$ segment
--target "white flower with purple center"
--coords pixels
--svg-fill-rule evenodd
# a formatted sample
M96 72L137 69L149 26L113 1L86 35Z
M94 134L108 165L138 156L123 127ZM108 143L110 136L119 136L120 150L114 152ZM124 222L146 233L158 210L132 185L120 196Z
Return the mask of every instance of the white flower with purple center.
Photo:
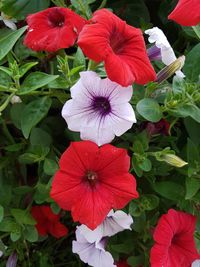
M150 47L147 51L149 56L150 60L162 60L163 63L168 66L177 59L173 50L165 35L162 30L157 27L153 27L153 28L146 30L145 33L149 35L148 41L151 43L155 43L155 46ZM176 70L176 75L180 78L184 78L185 76L179 69L177 72Z
M200 267L200 259L195 260L192 264L191 267Z
M94 242L92 243L88 242L86 238L81 233L79 227L77 227L76 234L76 241L73 241L72 245L72 249L73 253L77 253L82 261L93 267L116 267L116 265L114 265L114 261L112 256L109 252L105 251L106 242L106 238L103 238L99 241Z
M109 80L108 78L102 80L95 72L89 71L81 72L79 81L71 88L71 95L72 99L66 102L62 110L62 116L66 121L70 130L80 132L81 139L93 141L99 146L111 142L115 136L119 136L126 132L136 121L135 114L131 105L128 103L132 96L132 86L124 87L116 83Z
M81 225L79 228L80 231L84 236L88 242L93 242L101 240L102 238L107 236L109 237L115 235L115 234L124 230L127 229L131 230L131 227L130 227L133 222L133 220L131 216L120 210L115 212L112 209L108 214L104 221L94 230L89 229L86 225Z

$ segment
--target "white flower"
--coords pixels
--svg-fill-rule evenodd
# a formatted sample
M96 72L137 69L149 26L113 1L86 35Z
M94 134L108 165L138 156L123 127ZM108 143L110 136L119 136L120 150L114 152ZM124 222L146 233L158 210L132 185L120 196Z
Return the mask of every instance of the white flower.
M102 224L101 224L94 230L89 229L86 225L81 225L79 228L80 232L81 232L88 242L93 242L98 241L102 239L102 237L111 236L115 235L115 234L124 230L127 229L131 230L130 226L133 222L133 220L131 216L120 210L115 212L111 210L105 219Z
M105 251L106 239L104 238L97 242L89 243L86 239L81 233L79 229L79 227L77 227L76 234L76 238L77 240L72 242L72 249L73 253L77 253L82 261L93 267L116 267L116 265L114 265L114 261L112 256L109 252Z
M200 259L195 260L192 264L191 267L200 267Z
M16 30L17 28L15 24L17 21L18 20L10 18L7 16L2 12L1 13L0 20L2 20L7 27L13 30Z
M153 28L146 30L145 33L149 35L148 39L150 43L155 43L156 46L160 49L161 55L161 59L164 64L168 66L169 65L177 59L173 50L165 35L162 30L157 27L153 27ZM178 71L176 71L176 75L181 78L184 78L185 76L180 70Z
M133 126L131 125L136 122L135 114L131 105L127 102L131 99L132 93L132 86L124 87L107 79L101 79L95 72L89 71L81 72L79 81L71 88L71 93L72 99L66 102L62 110L62 115L66 121L70 130L76 131L80 131L82 140L91 140L100 146L104 144L109 143L114 139L115 135L120 136Z
M20 97L15 95L10 99L11 104L21 103L22 101Z

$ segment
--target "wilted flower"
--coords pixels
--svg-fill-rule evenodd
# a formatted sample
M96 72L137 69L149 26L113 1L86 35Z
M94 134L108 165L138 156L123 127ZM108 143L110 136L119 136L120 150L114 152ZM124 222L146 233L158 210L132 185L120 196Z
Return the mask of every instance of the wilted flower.
M66 102L62 110L62 115L66 121L70 130L76 131L80 131L82 140L91 140L100 146L104 144L109 143L114 139L115 135L119 136L131 128L136 121L135 114L132 107L128 102L131 98L132 94L132 86L123 87L116 83L111 81L107 78L102 80L94 71L80 72L81 79L71 88L71 93L72 99Z
M21 103L22 101L20 97L15 95L10 99L11 104Z
M149 38L148 39L150 43L155 43L155 46L151 47L148 51L149 56L154 60L160 59L159 56L160 56L162 61L165 65L169 66L172 63L177 59L174 52L165 35L162 30L157 27L153 27L153 28L146 30L145 33L149 35ZM183 78L186 76L179 70L178 70L175 72L178 77Z
M90 266L95 267L116 267L116 265L114 265L114 261L112 256L109 252L105 251L105 247L107 239L103 237L100 241L94 242L88 242L84 235L83 235L80 230L78 226L76 232L76 241L73 241L72 245L72 249L73 253L77 253L82 261L89 264Z
M181 25L186 26L194 26L200 23L200 1L198 0L179 0L174 10L169 14L168 19L170 19Z
M129 25L111 12L106 9L101 9L95 12L89 24L85 25L78 38L78 44L83 51L85 55L96 62L104 61L106 71L109 79L123 86L132 85L134 81L139 84L145 84L150 81L155 81L156 75L147 55L145 43L141 30L133 27Z
M120 210L115 212L112 209L108 214L106 218L104 220L97 228L93 230L89 229L86 225L80 225L79 229L83 235L84 235L88 242L93 242L98 241L102 239L102 237L111 236L115 235L115 234L124 230L127 229L131 230L130 226L133 222L133 220L131 216Z
M25 36L24 43L25 45L33 50L38 51L45 50L43 51L54 52L62 48L66 48L74 45L78 35L82 29L86 22L86 20L71 10L67 8L57 7L53 7L28 16L27 19L28 26L29 26L27 35Z
M14 24L18 21L17 20L6 15L2 12L1 13L0 20L2 20L7 27L13 30L16 30L17 28L18 27Z

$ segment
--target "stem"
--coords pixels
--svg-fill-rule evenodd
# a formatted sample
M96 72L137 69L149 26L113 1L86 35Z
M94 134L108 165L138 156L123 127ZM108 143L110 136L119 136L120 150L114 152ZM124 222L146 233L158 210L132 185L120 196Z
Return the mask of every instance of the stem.
M87 70L95 70L97 67L99 63L94 62L96 61L90 60L89 61Z
M7 138L12 144L15 144L15 142L12 136L9 131L5 122L4 120L2 123L2 129L4 134Z
M11 99L15 94L14 92L10 95L9 95L5 102L0 106L0 116L2 112L6 107L7 107Z
M105 7L107 3L107 0L103 0L101 4L98 8L99 9L101 9Z
M12 88L7 88L6 86L0 85L0 91L5 92L16 92L17 90L18 89Z

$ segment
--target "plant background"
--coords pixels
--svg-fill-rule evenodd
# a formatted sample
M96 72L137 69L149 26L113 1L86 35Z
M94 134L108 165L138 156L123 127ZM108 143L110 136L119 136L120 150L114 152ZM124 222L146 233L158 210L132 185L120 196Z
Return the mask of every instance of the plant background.
M200 140L200 79L200 44L198 38L191 27L182 27L166 18L173 9L178 1L166 0L117 0L113 1L85 0L73 0L69 1L59 0L50 1L46 0L0 0L0 10L8 15L17 19L18 31L11 31L0 21L0 180L0 250L4 251L4 255L0 260L0 267L5 266L8 257L13 251L17 251L18 259L17 266L57 267L66 266L84 266L77 255L72 254L72 242L76 225L72 220L69 212L62 212L62 222L70 229L67 237L57 240L50 236L43 238L39 237L34 226L35 222L30 214L30 209L33 204L49 204L56 214L60 211L58 206L50 199L49 194L52 178L58 167L59 157L68 146L71 141L80 140L79 133L70 132L61 114L62 105L70 98L70 87L77 81L79 72L87 69L88 61L76 46L52 54L48 54L44 52L36 53L23 46L23 39L26 28L25 18L27 14L34 13L52 6L65 4L87 19L100 6L104 5L132 26L139 27L143 30L156 26L162 29L176 52L177 56L184 54L187 58L183 70L186 76L185 81L179 81L171 78L161 84L152 83L146 86L133 85L134 93L131 102L136 113L138 122L124 135L115 139L111 144L128 149L132 162L131 172L136 176L140 198L131 202L124 210L134 217L133 230L120 233L109 239L107 247L112 254L116 261L125 258L132 267L149 266L149 251L153 243L152 232L161 214L166 213L169 208L179 209L199 216L200 204L200 154L199 150ZM151 136L146 129L147 125L155 125L162 117L170 123L170 135L165 135L160 131ZM188 163L185 167L178 168L167 163L166 154L175 154ZM200 249L200 225L198 221L195 237L198 249ZM23 103L11 104L10 100L13 95L19 95ZM102 76L106 76L102 64L95 70ZM154 65L157 72L164 66L157 61Z

